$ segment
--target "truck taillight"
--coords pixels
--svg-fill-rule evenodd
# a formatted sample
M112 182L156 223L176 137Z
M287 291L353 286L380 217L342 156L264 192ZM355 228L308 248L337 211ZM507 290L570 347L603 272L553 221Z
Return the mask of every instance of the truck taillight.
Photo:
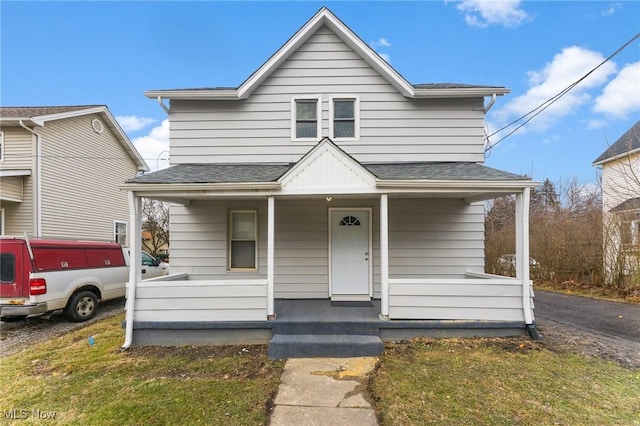
M33 278L31 279L30 280L30 295L32 296L46 294L47 289L46 288L46 280L43 278Z

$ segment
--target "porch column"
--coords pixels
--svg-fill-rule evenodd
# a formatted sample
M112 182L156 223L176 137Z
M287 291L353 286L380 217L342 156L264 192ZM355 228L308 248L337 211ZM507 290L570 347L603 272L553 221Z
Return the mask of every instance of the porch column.
M516 194L515 212L516 222L516 277L522 284L522 299L525 322L527 324L532 324L533 320L531 312L530 293L530 276L529 261L530 257L529 250L529 216L530 188L524 188L522 193Z
M142 248L142 239L141 235L142 229L141 198L136 196L134 192L130 191L128 192L130 216L129 242L129 280L127 290L125 327L125 341L122 348L126 349L131 345L133 337L133 327L136 289L137 283L142 280L141 252Z
M387 319L389 314L389 279L388 248L388 194L382 194L380 200L380 251L381 273L381 317Z
M275 239L274 233L275 227L274 223L275 209L274 196L268 196L268 229L267 236L268 234L267 251L267 312L268 318L273 318L275 314L274 307L274 279Z

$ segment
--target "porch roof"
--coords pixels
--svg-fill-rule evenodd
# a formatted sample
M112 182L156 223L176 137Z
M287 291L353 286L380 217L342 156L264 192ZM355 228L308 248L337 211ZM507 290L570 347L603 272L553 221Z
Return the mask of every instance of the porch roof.
M141 175L126 181L126 185L149 184L209 184L232 183L259 183L278 182L279 178L294 166L293 164L181 164L151 173ZM361 164L365 168L380 180L417 181L427 180L432 181L531 181L529 177L518 175L470 162L425 162L421 163L405 163Z

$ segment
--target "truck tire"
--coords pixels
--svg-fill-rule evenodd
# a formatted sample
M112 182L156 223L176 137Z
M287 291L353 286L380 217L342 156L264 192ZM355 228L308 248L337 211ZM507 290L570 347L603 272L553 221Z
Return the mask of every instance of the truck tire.
M87 321L95 316L98 303L98 299L94 292L88 291L81 291L81 292L74 294L67 305L64 311L65 316L71 321L78 322Z

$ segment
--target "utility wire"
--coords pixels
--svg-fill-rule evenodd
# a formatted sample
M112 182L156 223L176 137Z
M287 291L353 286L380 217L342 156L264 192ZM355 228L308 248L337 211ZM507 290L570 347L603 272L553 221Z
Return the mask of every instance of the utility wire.
M493 136L517 123L522 120L528 117L528 119L494 143L488 143L485 154L505 139L513 134L554 103L594 72L617 55L633 42L640 37L640 33L638 33L599 64L579 79L552 97L548 99L535 108L504 126L498 130L487 136L487 141Z

